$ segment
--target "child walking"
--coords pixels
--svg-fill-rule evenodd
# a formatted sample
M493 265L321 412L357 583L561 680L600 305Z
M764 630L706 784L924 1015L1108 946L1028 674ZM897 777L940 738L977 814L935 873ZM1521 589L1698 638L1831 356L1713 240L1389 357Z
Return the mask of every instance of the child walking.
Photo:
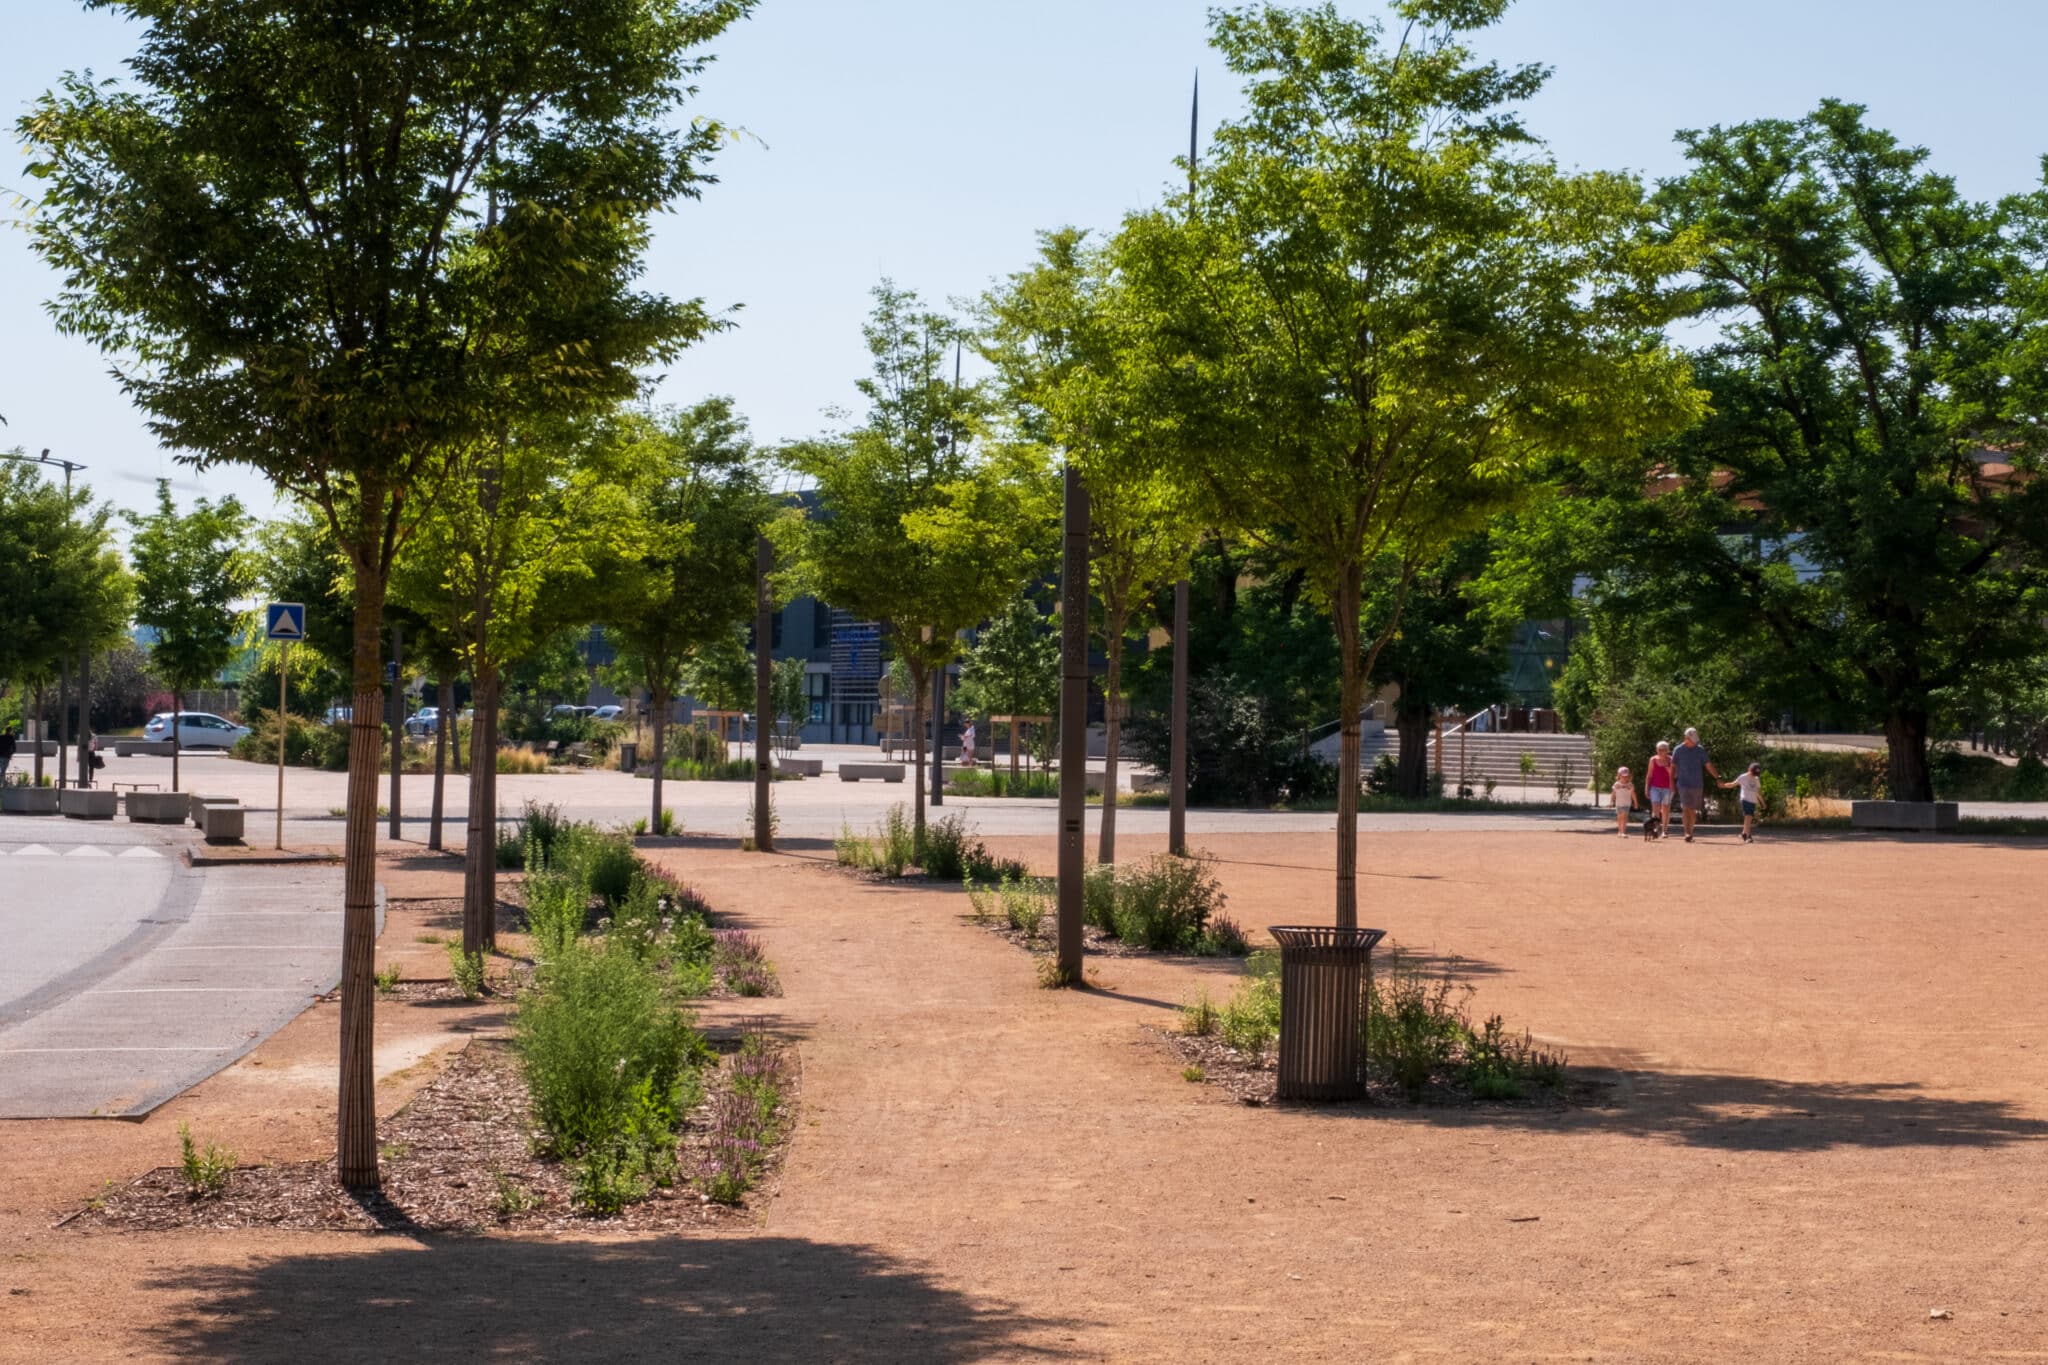
M1629 769L1625 766L1617 769L1615 779L1611 790L1617 819L1617 836L1626 838L1630 814L1637 799L1635 784Z
M1734 789L1738 791L1743 821L1741 838L1743 842L1754 842L1753 827L1760 800L1760 763L1753 762L1744 773L1739 774L1734 781L1721 783L1724 789Z

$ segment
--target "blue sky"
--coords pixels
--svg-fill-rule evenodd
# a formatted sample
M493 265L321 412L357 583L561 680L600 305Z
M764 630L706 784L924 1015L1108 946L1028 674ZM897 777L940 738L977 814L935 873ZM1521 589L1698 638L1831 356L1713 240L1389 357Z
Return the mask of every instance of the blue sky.
M695 349L667 371L660 396L676 402L730 392L766 442L810 434L829 426L828 407L851 407L866 358L858 335L872 285L885 274L935 300L973 294L1030 258L1034 231L1068 222L1102 228L1158 196L1185 144L1189 77L1202 68L1204 127L1235 111L1235 92L1205 41L1205 5L1184 0L764 0L755 17L728 34L702 84L701 110L747 130L718 161L722 183L662 221L648 276L653 286L737 311L738 328ZM1673 129L1802 112L1827 95L1868 103L1877 122L1934 151L1936 164L1973 196L1993 197L2034 185L2048 140L2033 99L2039 54L2048 44L2048 6L2014 0L1858 0L1694 0L1522 0L1481 46L1503 60L1547 62L1556 74L1528 117L1565 163L1662 175L1677 169ZM101 496L139 507L158 473L171 473L183 494L238 492L266 511L271 502L260 478L231 468L194 476L159 449L88 345L57 335L40 306L56 283L12 229L0 238L0 443L81 459ZM114 73L133 46L132 27L64 0L7 0L0 100L9 122L67 67ZM17 148L0 172L10 202L25 185ZM1368 0L1343 0L1342 9L1363 16L1382 11Z

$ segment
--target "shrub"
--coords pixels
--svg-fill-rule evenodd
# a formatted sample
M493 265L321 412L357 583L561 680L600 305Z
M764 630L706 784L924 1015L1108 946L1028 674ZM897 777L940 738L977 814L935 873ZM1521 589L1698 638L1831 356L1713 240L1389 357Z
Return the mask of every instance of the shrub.
M589 896L582 882L566 873L544 865L529 867L522 886L527 931L531 938L536 959L544 962L568 952L585 929L589 911Z
M916 863L929 877L949 882L963 880L966 870L966 857L969 841L965 814L956 812L937 820L928 822L917 850Z
M2048 799L2048 766L2038 757L2030 754L2020 757L2009 775L2006 786L2006 799L2013 801L2030 802Z
M389 995L396 989L402 978L401 969L396 963L372 974L375 988L380 995Z
M511 749L501 748L496 752L494 762L495 771L500 774L521 775L541 774L548 772L548 760L545 754L522 749Z
M1252 955L1247 964L1250 977L1221 1010L1218 1021L1218 1030L1224 1042L1242 1055L1256 1061L1279 1033L1281 1001L1278 957L1270 951Z
M1083 884L1083 919L1131 945L1161 950L1194 951L1202 945L1208 920L1226 899L1217 880L1201 860L1161 854L1129 867L1098 865L1087 870ZM1242 932L1231 926L1237 940L1242 941Z
M193 1198L215 1197L225 1191L236 1162L236 1153L210 1143L203 1151L199 1149L191 1133L189 1124L181 1123L179 1127L181 1150L181 1173L188 1195Z
M1205 956L1243 956L1249 951L1248 939L1241 927L1230 917L1218 913L1211 916L1195 946L1195 953Z
M1437 1070L1448 1065L1460 1052L1470 1032L1461 1004L1471 993L1470 986L1459 987L1450 971L1432 978L1395 951L1383 969L1374 974L1367 999L1368 1054L1373 1062L1386 1068L1399 1088L1412 1099L1420 1096Z
M706 1154L698 1176L703 1193L716 1202L736 1205L755 1181L782 1123L786 1081L781 1055L756 1031L742 1036L741 1047L728 1066L728 1087L715 1095L708 1108Z
M694 1065L705 1047L672 1003L656 971L627 951L577 945L551 960L537 988L521 998L515 1034L531 1091L534 1117L549 1152L564 1157L612 1149L612 1160L630 1160L645 1171L655 1160L648 1148L669 1140L694 1086ZM592 1167L593 1177L607 1175L604 1157Z
M525 802L519 821L508 829L501 827L498 836L498 866L502 869L517 869L532 865L532 854L537 851L541 861L551 865L555 860L555 844L572 825L563 816L559 806L551 803L539 803L530 799Z
M1091 864L1084 871L1082 894L1082 916L1084 922L1111 934L1116 932L1115 914L1117 902L1117 871L1113 864Z
M961 769L949 772L947 791L952 794L972 797L1009 798L1049 798L1058 796L1058 779L1055 774L1043 772L1019 773L1013 776L1002 770Z
M458 938L447 943L444 948L449 960L451 980L466 1000L475 1000L481 996L485 980L484 963L481 952L465 954Z
M1183 1032L1193 1036L1210 1036L1217 1031L1220 1021L1220 1013L1207 990L1203 990L1194 999L1180 1008L1180 1025Z
M638 873L639 861L637 853L628 836L601 832L589 825L574 824L561 829L547 863L578 882L589 895L600 898L609 906L616 906L627 896Z
M764 945L758 937L743 930L714 931L712 961L728 988L738 995L752 997L777 994L778 984L772 965L768 962Z

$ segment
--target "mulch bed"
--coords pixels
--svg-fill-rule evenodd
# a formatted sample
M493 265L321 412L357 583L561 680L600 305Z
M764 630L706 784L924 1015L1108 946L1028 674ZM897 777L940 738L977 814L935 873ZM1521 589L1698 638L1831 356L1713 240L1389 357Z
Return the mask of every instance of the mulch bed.
M1389 1077L1368 1073L1367 1097L1350 1103L1392 1108L1454 1107L1478 1109L1561 1110L1602 1106L1609 1094L1610 1086L1574 1074L1567 1068L1564 1083L1557 1088L1529 1085L1523 1098L1516 1100L1480 1100L1452 1074L1434 1076L1420 1099L1410 1099ZM1216 1037L1192 1035L1176 1029L1145 1026L1150 1034L1183 1063L1201 1067L1202 1083L1218 1088L1244 1104L1255 1107L1277 1104L1277 1047L1268 1047L1256 1061Z
M256 1227L407 1232L472 1232L484 1230L692 1230L750 1221L779 1184L781 1149L770 1155L760 1180L737 1207L713 1203L686 1179L702 1165L704 1136L694 1117L684 1126L678 1159L682 1179L613 1216L595 1217L571 1204L571 1171L562 1163L534 1155L528 1090L511 1047L499 1040L473 1041L439 1077L380 1127L383 1192L360 1200L339 1189L333 1160L237 1168L219 1196L188 1195L177 1167L160 1167L90 1201L68 1220L83 1228L136 1231L182 1228L241 1229ZM801 1071L790 1066L781 1133L792 1132ZM726 1069L722 1064L705 1075L707 1094L723 1085ZM508 1190L530 1206L515 1212L505 1207Z

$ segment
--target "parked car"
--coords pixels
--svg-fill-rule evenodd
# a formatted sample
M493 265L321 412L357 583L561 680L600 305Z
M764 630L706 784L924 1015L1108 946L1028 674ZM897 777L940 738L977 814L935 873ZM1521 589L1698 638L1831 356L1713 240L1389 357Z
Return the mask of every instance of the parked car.
M435 734L438 724L438 707L425 707L406 720L405 725L406 732L413 737L427 737Z
M324 720L326 724L332 726L349 724L352 720L352 706L331 706L324 712Z
M615 721L621 719L623 715L623 707L615 704L610 704L596 707L592 713L592 719L606 721Z
M183 712L177 716L177 739L181 748L228 748L252 732L248 727L239 725L211 713ZM172 739L172 713L158 713L150 718L144 728L145 737L153 742Z
M550 720L559 720L591 717L599 708L590 706L567 704L560 704L551 708L548 714Z

